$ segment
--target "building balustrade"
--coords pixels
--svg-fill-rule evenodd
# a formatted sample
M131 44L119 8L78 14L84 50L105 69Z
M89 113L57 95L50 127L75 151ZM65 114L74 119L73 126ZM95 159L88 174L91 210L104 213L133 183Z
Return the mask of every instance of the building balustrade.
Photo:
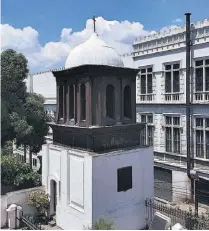
M152 94L140 94L139 97L140 101L143 102L150 102L154 100L154 95Z
M164 103L169 103L180 102L184 103L183 101L183 97L184 93L164 93ZM194 99L193 103L209 103L209 92L198 92L194 93ZM138 94L138 101L141 103L145 103L154 102L154 94Z
M198 92L194 93L195 97L194 98L195 102L205 102L205 104L208 100L209 102L209 92Z
M168 101L179 101L180 99L180 93L166 93L165 96L165 100Z

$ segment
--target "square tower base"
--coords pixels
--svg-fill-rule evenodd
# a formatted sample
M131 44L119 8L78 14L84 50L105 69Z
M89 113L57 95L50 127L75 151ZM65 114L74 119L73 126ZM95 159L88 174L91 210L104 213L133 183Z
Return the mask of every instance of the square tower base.
M140 229L144 228L146 224L145 209L145 199L154 197L153 151L152 147L135 147L101 153L100 154L51 144L47 144L43 146L44 151L43 160L43 177L42 181L46 191L50 196L51 200L50 211L51 214L56 214L56 219L57 225L63 229L84 229L90 226L101 217L113 221L116 228L121 230Z

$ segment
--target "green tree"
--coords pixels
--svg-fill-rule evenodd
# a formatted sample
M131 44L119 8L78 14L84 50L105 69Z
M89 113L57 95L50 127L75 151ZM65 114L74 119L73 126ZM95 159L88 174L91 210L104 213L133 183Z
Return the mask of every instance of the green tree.
M14 128L14 130L16 133L16 143L18 146L22 144L23 144L26 150L26 146L29 150L29 162L31 169L32 167L32 154L34 153L38 153L41 149L42 146L45 142L45 135L46 137L48 131L48 127L47 123L49 120L44 110L44 100L42 96L32 93L28 93L26 97L26 101L24 105L25 115L21 120L20 116L16 113L13 113L10 118L11 118L11 123Z
M24 80L27 76L28 72L27 63L27 59L21 54L19 54L13 50L9 49L2 52L1 55L1 145L4 146L5 142L14 139L16 135L13 126L11 125L10 116L13 112L15 112L20 115L20 119L23 114L24 114L23 105L25 101L26 93L26 86Z
M33 94L35 93L31 93L27 95L26 100L25 106L27 122L32 128L30 133L27 137L27 145L29 148L30 165L32 168L32 153L37 153L41 150L42 146L45 142L45 136L47 135L48 131L48 126L47 122L49 122L49 119L45 112L44 107L44 99L41 95Z
M2 98L2 106L1 104L2 114L1 122L2 128L2 136L1 141L3 146L8 141L16 141L17 146L24 145L24 158L26 163L26 148L30 149L29 150L30 161L30 166L32 169L32 153L38 153L45 141L45 137L48 131L48 127L47 123L49 120L44 110L44 98L40 95L33 93L26 93L26 86L24 81L28 74L27 63L27 59L23 55L16 52L12 50L5 50L1 55L2 63L1 61L2 73L2 90L1 94Z
M11 155L13 152L13 142L11 141L7 141L4 145L1 151L2 156L9 155Z

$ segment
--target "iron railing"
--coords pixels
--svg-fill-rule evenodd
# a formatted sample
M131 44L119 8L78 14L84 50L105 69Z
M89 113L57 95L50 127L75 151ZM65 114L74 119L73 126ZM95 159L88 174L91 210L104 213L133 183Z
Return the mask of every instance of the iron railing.
M18 219L20 223L20 227L23 229L30 230L43 230L43 229L41 225L34 216L33 216L29 214L22 215L24 214L22 214L21 218L16 217L17 221Z
M195 215L195 214L190 208L190 212L182 210L179 208L175 208L162 202L157 201L153 199L149 199L145 201L146 211L146 215L147 225L148 227L153 219L155 212L159 212L165 215L170 218L171 218L171 226L175 225L175 224L179 223L185 228L189 230L195 230L193 229L200 230L205 230L209 229L209 216L206 214L199 216Z

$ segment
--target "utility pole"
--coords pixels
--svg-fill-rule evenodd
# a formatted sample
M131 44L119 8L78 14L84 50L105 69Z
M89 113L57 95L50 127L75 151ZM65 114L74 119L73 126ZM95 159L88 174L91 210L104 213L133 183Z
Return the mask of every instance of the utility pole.
M191 167L191 112L190 89L190 82L191 84L190 77L190 64L191 44L191 40L190 35L191 37L190 24L190 19L191 13L185 13L186 19L186 126L187 144L187 174L190 179L191 179L190 173Z
M185 13L186 19L186 121L187 149L187 174L191 181L193 180L194 182L194 187L195 207L195 215L198 216L198 182L199 178L197 173L193 168L193 154L191 159L191 26L190 19L191 13Z

